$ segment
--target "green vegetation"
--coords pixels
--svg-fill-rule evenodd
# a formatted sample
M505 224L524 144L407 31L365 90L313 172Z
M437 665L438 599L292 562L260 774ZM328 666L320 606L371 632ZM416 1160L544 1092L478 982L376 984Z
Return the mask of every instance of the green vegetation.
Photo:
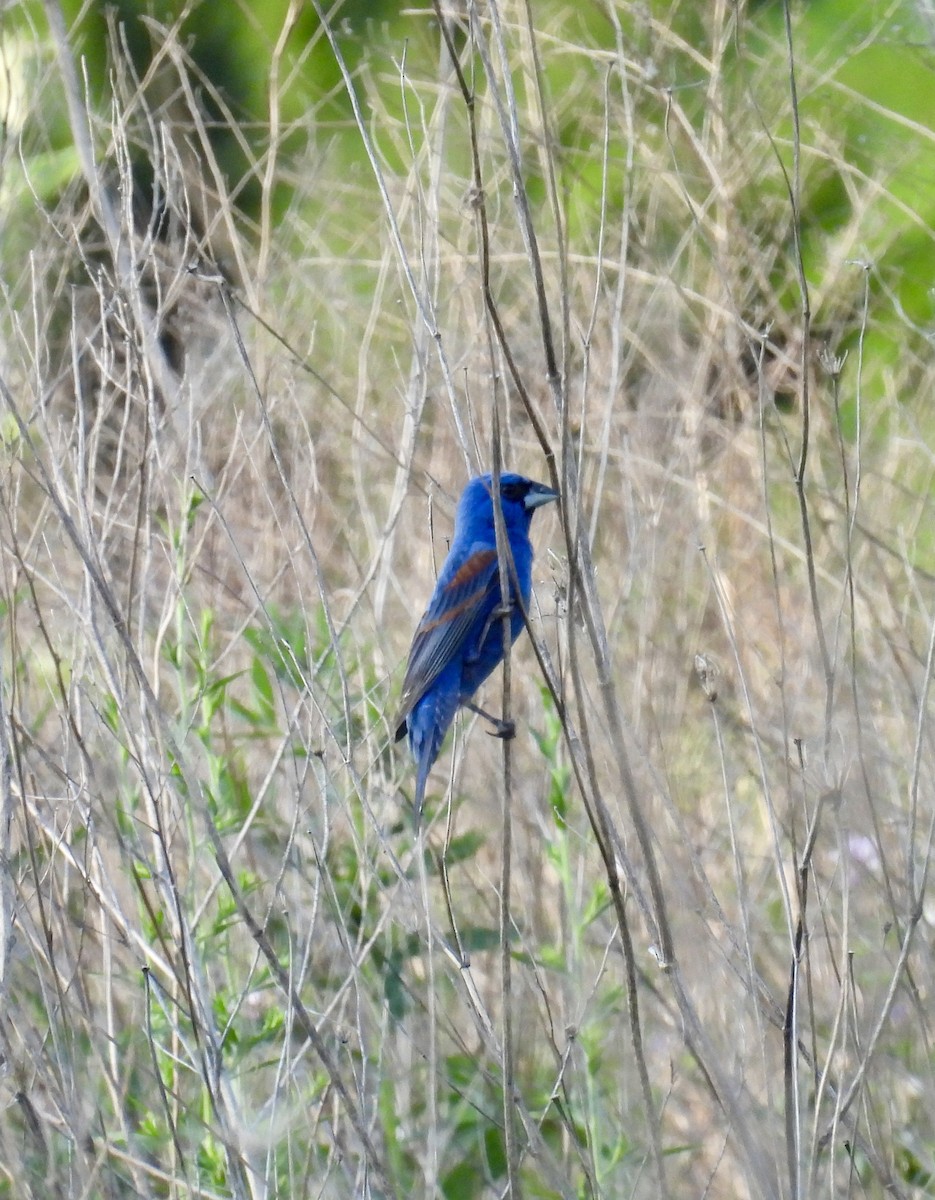
M935 18L923 0L774 2L487 0L440 8L345 2L322 14L316 5L109 5L11 3L0 20L0 1079L0 1200L17 1197L647 1197L911 1197L935 1194L931 857L935 799L930 683L935 652L935 352ZM532 633L515 647L509 703L519 735L502 744L462 717L431 778L424 827L412 824L413 770L391 727L406 652L467 474L490 466L496 445L505 465L559 486L563 505L538 519Z

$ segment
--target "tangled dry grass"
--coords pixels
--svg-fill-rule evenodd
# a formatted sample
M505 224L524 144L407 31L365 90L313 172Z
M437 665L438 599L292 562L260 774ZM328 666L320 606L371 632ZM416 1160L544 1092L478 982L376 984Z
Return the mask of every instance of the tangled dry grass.
M795 62L773 13L716 3L705 21L622 2L580 10L488 2L409 13L363 44L331 13L320 27L342 81L296 128L280 129L272 86L268 135L251 167L262 201L249 220L218 164L180 27L157 28L149 74L137 76L114 35L113 107L88 112L75 49L60 21L29 43L33 78L17 138L2 147L7 194L2 313L2 871L0 1196L907 1196L933 1189L931 842L935 801L929 686L933 655L931 340L903 303L887 213L909 210L927 247L933 230L891 182L908 146L866 171L821 106L832 61ZM560 486L562 511L539 518L531 633L513 652L509 698L521 735L504 747L466 719L434 772L427 827L410 822L411 767L392 745L393 691L464 480L497 453L507 465ZM73 173L50 200L37 184L43 125L68 116ZM829 179L846 194L848 217L822 230ZM156 183L142 203L134 171L142 159ZM273 192L286 179L291 201L278 217Z

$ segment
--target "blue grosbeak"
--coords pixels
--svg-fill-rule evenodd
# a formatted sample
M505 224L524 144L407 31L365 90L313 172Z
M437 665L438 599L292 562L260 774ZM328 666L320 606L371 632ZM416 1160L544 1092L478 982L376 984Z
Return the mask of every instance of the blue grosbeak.
M406 735L417 766L415 798L416 821L421 814L427 778L459 705L467 706L493 722L497 736L512 737L512 724L496 720L470 702L475 692L503 659L503 614L490 473L472 479L465 488L457 508L454 536L427 609L414 635L397 720L396 741ZM528 533L534 509L558 498L557 491L516 474L503 472L500 477L501 510L513 562L507 564L510 587L508 602L512 642L523 628L523 610L529 605L533 551Z

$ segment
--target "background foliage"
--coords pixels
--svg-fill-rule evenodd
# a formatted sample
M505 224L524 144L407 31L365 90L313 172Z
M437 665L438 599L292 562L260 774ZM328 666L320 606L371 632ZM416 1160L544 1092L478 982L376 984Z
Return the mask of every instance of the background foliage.
M930 682L935 645L931 282L935 274L935 17L925 1L776 3L480 0L441 5L76 5L7 3L0 26L0 828L0 1196L905 1197L935 1192L931 858L935 804ZM433 774L426 826L413 828L411 766L392 744L392 716L408 642L447 542L456 493L497 450L506 465L560 486L562 509L539 516L531 634L513 652L508 699L520 736L503 746L463 719Z

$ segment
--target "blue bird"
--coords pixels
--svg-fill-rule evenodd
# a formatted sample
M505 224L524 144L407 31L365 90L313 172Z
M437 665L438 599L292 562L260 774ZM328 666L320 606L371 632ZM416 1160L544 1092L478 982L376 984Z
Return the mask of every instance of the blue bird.
M415 798L416 821L420 818L428 776L458 707L462 704L494 723L496 736L513 737L512 723L497 720L470 702L476 691L503 659L503 615L492 496L492 476L488 474L471 479L461 496L456 513L454 537L427 608L414 635L397 718L396 741L408 734L410 748L417 767ZM522 610L529 608L533 552L528 532L535 509L558 498L557 491L512 472L500 475L501 508L513 563L507 563L510 582L508 605L512 642L523 628ZM522 603L516 603L517 589Z

